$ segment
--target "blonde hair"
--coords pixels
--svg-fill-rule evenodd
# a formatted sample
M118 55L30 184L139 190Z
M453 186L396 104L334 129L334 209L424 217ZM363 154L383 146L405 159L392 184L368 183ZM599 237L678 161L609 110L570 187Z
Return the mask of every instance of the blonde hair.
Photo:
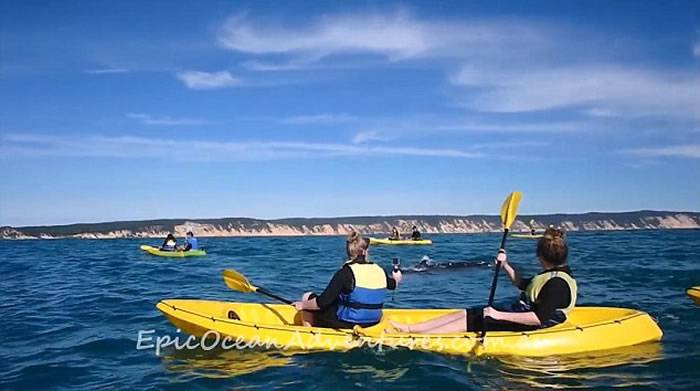
M537 256L541 258L548 263L557 266L565 264L568 256L568 247L564 239L564 232L558 229L552 228L548 228L544 233L543 237L538 241L537 248Z
M346 249L347 255L349 260L356 260L363 259L367 250L369 246L369 241L361 237L357 232L353 231L348 237L346 241Z

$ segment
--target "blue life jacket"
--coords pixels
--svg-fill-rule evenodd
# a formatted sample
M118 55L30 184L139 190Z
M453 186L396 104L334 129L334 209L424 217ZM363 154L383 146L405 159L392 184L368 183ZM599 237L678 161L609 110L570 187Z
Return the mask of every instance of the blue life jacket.
M342 321L359 324L373 324L380 321L382 314L382 309L386 294L387 288L386 274L380 266L372 263L347 263L353 274L355 282L355 288L349 293L341 293L338 298L337 318Z
M186 241L190 246L190 250L197 250L198 248L198 240L194 237L188 237L187 239L186 237Z

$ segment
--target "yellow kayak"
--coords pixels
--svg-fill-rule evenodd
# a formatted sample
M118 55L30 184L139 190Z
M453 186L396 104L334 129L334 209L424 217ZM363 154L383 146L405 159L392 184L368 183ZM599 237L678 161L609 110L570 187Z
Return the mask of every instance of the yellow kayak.
M686 290L687 295L696 303L694 304L700 305L700 286L693 286L695 287L691 287Z
M448 309L385 309L382 321L377 325L364 329L358 326L352 330L298 326L299 315L293 307L287 305L227 302L201 300L169 299L159 302L156 306L176 327L189 334L200 337L209 332L208 337L215 337L217 331L220 338L229 337L234 341L254 346L286 350L302 350L343 351L363 346L403 347L411 349L462 355L524 356L537 357L582 353L601 350L613 349L661 340L662 332L655 322L647 313L631 309L603 307L577 307L569 313L569 319L563 324L549 328L527 332L489 332L480 344L477 333L441 334L426 335L420 334L386 333L387 319L410 323L423 321L455 311Z
M381 245L432 245L432 240L428 239L415 240L409 239L396 240L375 238L369 237L370 244Z
M146 245L141 245L140 249L152 255L164 257L181 257L198 256L202 256L206 255L205 250L200 250L178 251L163 251L155 247L150 246Z
M510 236L514 238L534 239L538 239L543 237L543 234L534 234L536 235L528 234L511 234Z

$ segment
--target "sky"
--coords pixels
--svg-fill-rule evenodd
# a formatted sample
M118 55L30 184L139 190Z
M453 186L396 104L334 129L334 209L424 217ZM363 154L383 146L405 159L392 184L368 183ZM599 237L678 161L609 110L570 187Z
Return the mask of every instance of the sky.
M520 214L652 209L699 211L700 203L700 3L696 1L562 1L288 2L254 1L79 1L49 2L0 0L0 162L4 168L0 187L0 225L18 226L158 218L254 217L263 218L409 214L496 214L509 191L523 191Z

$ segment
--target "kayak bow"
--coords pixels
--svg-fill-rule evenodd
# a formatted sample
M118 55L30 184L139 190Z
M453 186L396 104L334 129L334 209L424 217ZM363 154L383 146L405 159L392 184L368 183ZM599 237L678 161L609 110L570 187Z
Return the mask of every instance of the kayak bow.
M691 287L686 290L686 294L692 299L695 304L700 305L700 286L693 286L695 287Z

